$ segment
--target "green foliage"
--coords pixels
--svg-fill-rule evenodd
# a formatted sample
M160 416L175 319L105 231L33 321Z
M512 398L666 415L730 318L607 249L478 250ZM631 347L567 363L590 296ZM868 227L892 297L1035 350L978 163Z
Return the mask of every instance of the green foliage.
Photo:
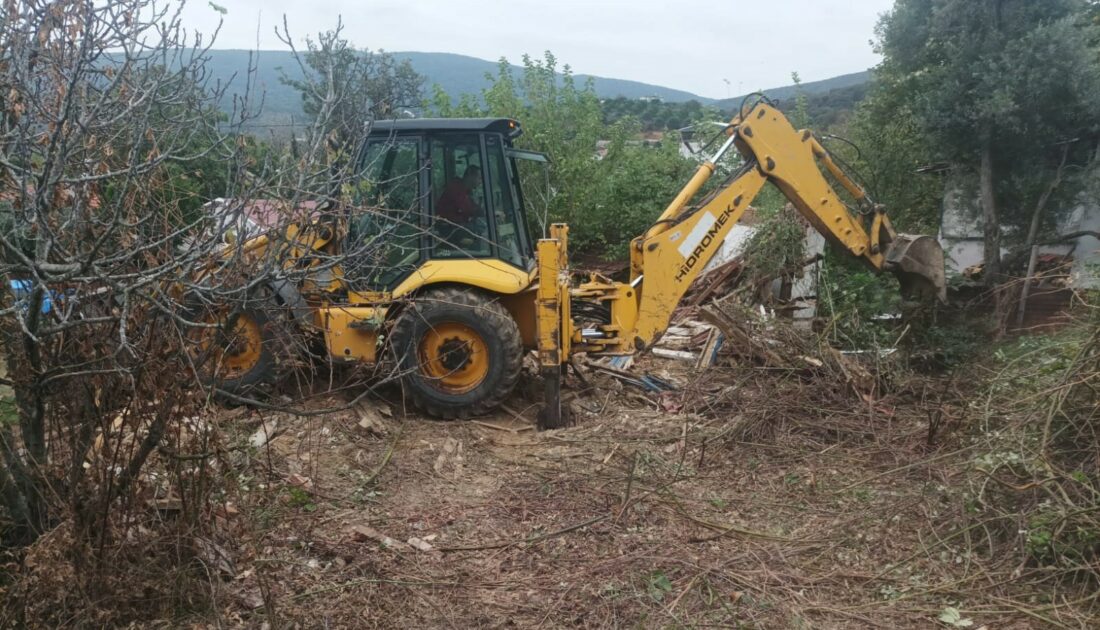
M639 122L644 132L682 129L702 119L717 119L721 116L716 109L705 106L696 100L678 103L670 103L645 99L628 99L623 96L602 101L602 109L605 123L610 125L624 119L633 118Z
M357 142L370 121L376 118L398 116L402 107L415 107L419 102L422 77L415 72L409 62L399 60L388 53L357 49L341 36L342 26L338 25L336 29L319 34L316 40L308 39L304 61L309 70L306 76L299 77L283 71L279 81L299 92L304 113L312 119L320 118L325 119L328 131L344 142ZM317 85L332 89L317 89Z
M1085 28L1077 24L1074 15L1085 7L1080 0L973 2L969 0L900 0L879 27L882 51L887 58L879 72L899 88L914 92L913 104L921 121L949 155L965 159L973 156L984 137L1010 128L1017 132L996 140L1015 143L1017 134L1024 133L1031 140L1063 127L1075 128L1091 117L1086 109L1094 103L1095 70Z
M653 148L618 146L614 155L609 155L610 162L605 167L603 179L593 186L586 210L581 214L573 214L573 220L578 226L577 232L571 232L571 238L591 251L619 260L627 259L629 241L651 225L691 175L692 166L680 156L675 145L669 141Z
M0 390L0 427L7 425L14 425L19 421L18 408L15 401L14 395L9 388L5 387Z
M516 76L507 60L500 61L496 77L487 77L491 85L482 92L480 100L468 94L456 103L438 86L428 107L444 117L483 116L505 116L520 120L525 132L516 145L550 155L554 163L549 174L553 195L547 206L550 220L567 222L572 226L571 243L575 251L606 256L623 256L628 240L648 227L689 178L694 166L679 155L674 143L666 142L657 147L647 147L633 141L641 128L636 120L627 117L606 125L603 110L590 82L578 86L567 65L559 74L557 59L549 52L541 60L524 56L522 74ZM606 142L606 154L597 158L597 145ZM533 183L524 182L528 195Z
M793 121L799 118L798 109L802 105L805 116L804 120L811 121L812 125L806 124L818 132L828 131L846 124L858 104L866 95L870 86L870 72L852 74L822 81L805 83L799 78L798 84L764 92ZM743 102L743 97L718 101L714 106L722 113L721 118L728 119L732 117Z
M1074 360L1081 347L1089 342L1086 332L1082 327L1076 326L1051 335L1024 336L1001 344L993 350L992 357L1002 372L990 386L997 394L1010 395L1032 392L1039 392L1057 385L1057 381L1073 367Z
M184 221L192 221L197 218L203 205L216 198L226 195L230 185L231 169L227 167L223 147L229 143L227 137L209 128L197 128L186 145L186 150L198 157L185 161L165 161L156 174L164 184L155 189L151 195L154 206L177 210L169 216L179 216ZM211 120L222 119L222 115L211 110L207 113ZM111 190L109 183L104 190Z
M779 189L771 185L766 185L761 190L752 204L761 216L766 217L774 216L782 212L789 201Z
M985 355L984 349L988 343L989 333L982 324L965 319L958 321L942 322L911 327L904 345L909 349L912 362L934 371L944 371L956 369L972 361L977 357Z
M287 486L287 503L290 507L303 510L307 512L316 512L317 506L313 499L312 495L307 491L299 487L293 486Z
M177 94L151 105L145 133L132 138L133 146L127 146L121 138L115 138L107 159L125 155L129 149L140 155L152 155L162 151L163 139L157 135L181 116L193 116L187 135L176 140L174 156L161 162L144 176L156 186L150 187L146 204L159 209L179 223L196 220L202 206L213 199L227 194L232 173L226 159L232 142L217 127L226 121L227 115L219 111L202 86L194 82L175 83ZM118 202L130 189L130 183L107 177L101 184L98 192L102 205L109 206ZM168 81L176 70L170 65L150 65L140 69L130 69L134 74L132 81ZM120 97L126 94L126 87L121 87ZM122 167L120 161L114 168Z
M647 576L647 593L652 600L659 603L672 591L672 584L669 578L662 571L656 571Z
M818 284L818 313L830 321L829 335L830 341L835 346L853 349L861 349L892 344L899 334L891 330L895 327L894 322L879 322L874 318L880 315L899 312L900 296L897 283L892 276L874 274L848 255L831 248L827 251Z
M876 83L865 100L860 103L844 132L859 150L840 142L825 140L828 148L846 160L860 176L875 201L884 205L894 226L901 231L922 234L935 233L939 226L944 181L938 176L917 174L918 169L936 161L934 149L923 132L911 106L882 83Z
M792 72L791 75L792 82L796 89L795 104L790 119L793 125L797 129L809 128L810 124L809 101L808 97L802 88L802 83L798 72Z
M1100 419L1096 383L1100 381L1100 311L1089 295L1083 294L1083 304L1075 313L1081 316L1073 325L1050 334L1026 336L1000 343L982 367L993 375L979 408L985 412L975 431L975 443L982 447L973 457L972 489L989 488L991 478L1012 486L1003 492L978 492L976 508L989 523L991 514L1002 520L1010 535L1007 543L1023 552L1028 562L1053 569L1062 569L1075 580L1100 578L1095 560L1100 556L1100 481L1095 464L1097 424ZM1018 488L1036 488L1027 492Z
M1037 561L1043 564L1052 564L1064 561L1087 561L1100 551L1100 522L1074 518L1076 514L1065 505L1052 501L1044 501L1028 514L1026 546L1028 554Z
M813 128L819 131L828 131L846 124L859 103L864 99L870 87L870 82L835 89L821 94L807 94L806 105L809 120L813 121ZM780 104L781 109L786 108L787 101Z
M1046 336L1024 336L998 347L993 354L994 359L1002 363L1009 364L1020 361L1026 361L1031 369L1027 375L1022 375L1022 380L1012 382L1014 386L1034 386L1036 375L1046 380L1054 377L1069 368L1079 345L1086 340L1079 329L1074 328L1056 335ZM1007 377L1013 377L1010 372Z
M761 212L764 218L746 244L742 256L746 262L748 276L755 280L770 280L799 269L806 257L805 246L805 225L792 206L785 206L773 213Z
M911 365L937 370L953 369L970 361L980 354L987 341L986 329L968 318L960 317L950 320L924 321L919 318L897 317L907 313L896 278L889 274L876 274L846 254L829 249L819 278L818 314L829 321L828 335L831 345L851 349L887 348L897 345L907 352Z
M1029 222L1036 199L1048 183L1059 152L1049 150L1057 142L1100 129L1100 70L1096 46L1098 35L1095 22L1084 18L1089 5L1085 0L1001 0L993 3L968 0L899 0L878 26L879 47L885 58L875 75L882 113L868 112L869 120L885 123L887 115L896 115L904 127L891 127L887 144L901 156L903 147L915 138L914 130L926 139L926 148L913 154L927 153L976 173L983 151L991 153L1001 223L1021 228Z

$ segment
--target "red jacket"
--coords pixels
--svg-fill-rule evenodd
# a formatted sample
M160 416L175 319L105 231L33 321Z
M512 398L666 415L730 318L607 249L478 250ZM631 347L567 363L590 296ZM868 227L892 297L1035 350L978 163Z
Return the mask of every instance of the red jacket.
M482 214L482 210L471 197L469 191L460 178L454 178L447 185L437 201L435 210L437 217L455 223L466 223Z

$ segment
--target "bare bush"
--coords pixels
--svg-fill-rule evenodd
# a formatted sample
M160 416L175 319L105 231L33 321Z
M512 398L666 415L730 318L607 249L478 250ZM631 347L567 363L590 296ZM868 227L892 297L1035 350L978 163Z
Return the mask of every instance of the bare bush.
M346 252L334 247L309 250L318 241L333 241L358 178L358 160L350 159L363 137L331 138L332 121L347 94L322 81L304 83L315 95L315 120L290 150L261 146L240 132L263 106L249 88L253 72L240 78L244 96L229 96L227 86L210 81L205 65L209 40L186 32L180 22L181 3L150 0L6 2L0 15L0 229L0 329L7 372L0 425L0 550L32 547L28 558L56 557L67 563L72 575L53 566L22 582L4 598L23 622L56 623L78 606L127 597L136 611L144 604L127 580L125 558L186 572L205 565L210 544L200 543L224 464L220 433L202 414L213 396L212 377L220 375L243 313L276 330L279 347L268 349L282 376L309 366L306 352L316 331L302 325L305 302L283 288L333 278L348 255L368 256L370 242ZM171 585L171 570L152 571L172 596L189 600L193 595ZM220 395L246 401L259 397L252 383ZM306 265L297 256L312 250ZM123 618L127 606L114 602Z

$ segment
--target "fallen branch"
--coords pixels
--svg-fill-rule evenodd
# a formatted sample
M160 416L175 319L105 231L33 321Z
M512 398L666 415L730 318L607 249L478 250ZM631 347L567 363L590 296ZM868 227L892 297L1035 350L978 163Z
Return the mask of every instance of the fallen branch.
M364 488L376 479L392 458L396 446L402 436L404 428L404 424L400 424L398 431L394 438L389 445L380 463L370 475L362 484Z
M609 514L600 516L557 530L536 536L523 539L485 545L453 547L441 547L437 549L442 552L474 551L498 549L520 545L530 545L592 525L612 517Z

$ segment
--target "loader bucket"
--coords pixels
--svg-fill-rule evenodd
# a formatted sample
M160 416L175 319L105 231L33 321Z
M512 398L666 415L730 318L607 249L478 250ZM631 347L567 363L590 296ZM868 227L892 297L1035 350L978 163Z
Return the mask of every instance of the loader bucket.
M946 303L946 285L943 249L935 237L899 234L890 244L885 254L885 268L899 278L903 296L907 299L931 302L934 298Z

